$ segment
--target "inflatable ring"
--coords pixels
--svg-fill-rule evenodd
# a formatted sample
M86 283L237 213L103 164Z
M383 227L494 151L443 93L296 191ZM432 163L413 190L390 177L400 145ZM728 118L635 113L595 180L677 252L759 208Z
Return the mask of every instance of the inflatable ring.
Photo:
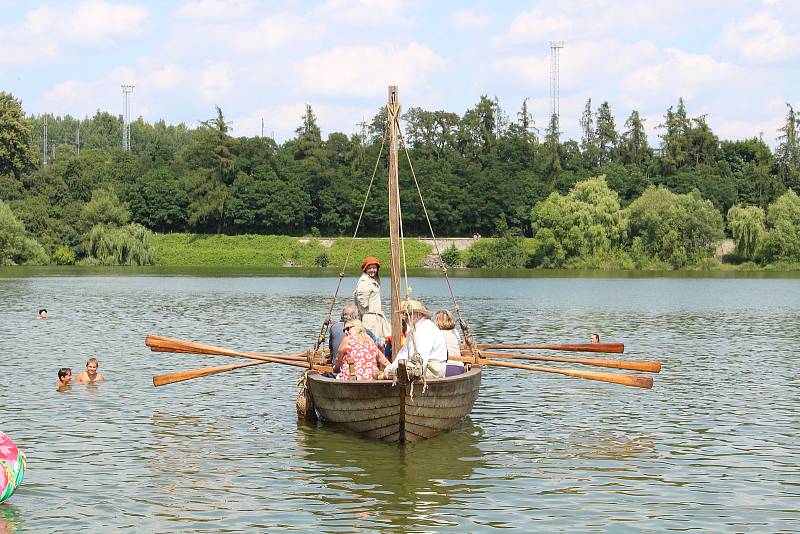
M0 504L11 497L24 478L26 463L25 455L17 447L3 432L0 432Z

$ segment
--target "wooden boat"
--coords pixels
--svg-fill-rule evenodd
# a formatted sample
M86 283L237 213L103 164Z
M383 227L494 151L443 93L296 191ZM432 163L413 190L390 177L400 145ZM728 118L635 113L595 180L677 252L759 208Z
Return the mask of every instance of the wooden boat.
M405 366L401 363L398 368L396 384L389 380L373 381L345 381L328 378L313 370L307 373L307 384L317 412L322 420L357 433L365 437L379 439L389 442L414 442L430 438L453 428L470 413L479 393L482 368L476 365L460 375L438 379L427 379L425 389L422 383L413 383L408 380ZM397 98L397 86L390 86L387 113L389 128L389 217L391 252L391 287L392 331L393 339L401 339L401 314L393 311L401 309L399 274L400 270L399 193L397 160L399 125L398 119L400 107ZM397 349L395 345L392 357L396 357Z
M319 416L325 421L359 434L365 437L379 439L389 442L415 442L430 438L455 427L470 412L479 393L481 378L481 368L477 366L462 374L445 378L427 380L427 389L423 395L421 383L413 385L414 391L411 396L412 384L399 382L393 386L391 380L371 381L345 381L328 378L315 371L308 374L308 384Z

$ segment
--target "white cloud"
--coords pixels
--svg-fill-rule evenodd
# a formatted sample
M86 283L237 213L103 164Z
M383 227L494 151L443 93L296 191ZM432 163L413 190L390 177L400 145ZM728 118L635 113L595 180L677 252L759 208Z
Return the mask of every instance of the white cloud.
M230 63L224 62L212 62L199 74L197 82L201 96L205 101L210 102L228 94L233 89L232 70Z
M154 89L159 90L171 89L176 87L183 82L186 77L184 69L178 65L174 64L168 64L149 73L143 83L146 83Z
M129 4L114 4L98 1L85 1L72 8L56 8L45 6L34 9L28 12L24 20L18 27L0 31L0 41L3 45L3 50L0 56L0 64L34 64L58 60L75 49L90 49L101 50L118 42L138 36L145 32L149 15L145 7Z
M733 64L718 61L709 55L688 53L677 49L666 49L667 58L662 62L642 67L625 76L622 82L623 93L629 100L648 102L658 95L670 100L680 96L690 98L698 94L703 90L735 83L743 85L747 83L746 73Z
M146 7L129 4L115 4L99 1L80 2L75 9L58 9L45 6L29 12L22 30L42 38L53 39L65 46L72 44L84 45L93 47L109 45L121 39L137 36L143 33L148 16Z
M703 22L705 12L714 12L718 6L727 7L725 0L708 0L701 4L691 0L673 0L669 2L642 2L638 0L619 0L612 2L577 0L544 0L530 10L519 13L511 22L506 30L495 38L495 44L501 45L530 43L551 40L578 40L646 36L650 38L655 35L669 35L684 31L689 27Z
M495 19L494 15L490 13L480 12L474 7L454 12L449 18L450 25L456 29L462 31L471 31L483 29L492 24Z
M396 0L327 0L313 10L310 16L328 23L358 27L407 26L413 25L413 21L405 15L405 4Z
M641 41L629 44L606 40L574 42L560 50L559 72L560 86L561 90L567 92L590 87L598 81L618 78L633 70L653 62L661 54L655 44L649 41ZM525 84L529 90L547 91L550 83L550 52L543 52L537 55L504 57L491 63L488 68L488 75L496 81L498 76L504 78L508 84Z
M180 17L198 20L214 21L244 17L252 12L252 2L248 0L200 0L187 2L183 4L176 10L176 14Z
M787 34L782 21L767 13L759 13L741 22L730 24L725 27L721 35L720 44L723 48L733 52L746 62L757 64L764 64L787 61L800 57L800 34Z
M344 47L306 58L298 67L301 88L309 94L342 97L359 97L372 98L384 96L388 85L396 84L400 86L401 93L410 94L423 88L434 75L441 72L447 65L448 61L434 52L429 46L412 42L402 50L391 47Z

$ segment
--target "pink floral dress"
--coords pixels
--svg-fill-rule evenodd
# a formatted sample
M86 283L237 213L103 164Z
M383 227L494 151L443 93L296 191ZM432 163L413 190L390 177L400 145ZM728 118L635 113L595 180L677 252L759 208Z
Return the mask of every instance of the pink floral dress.
M353 357L355 364L355 368L356 380L374 380L373 373L378 370L378 358L381 354L377 346L372 341L366 342L360 341L352 336L348 336L345 346L339 352L339 358L341 358L341 365L340 370L336 378L342 380L350 380L350 375L348 359Z

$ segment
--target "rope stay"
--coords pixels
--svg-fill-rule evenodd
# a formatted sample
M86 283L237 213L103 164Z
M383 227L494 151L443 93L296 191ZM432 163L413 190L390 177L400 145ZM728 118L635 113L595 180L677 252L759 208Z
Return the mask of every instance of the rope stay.
M332 323L332 313L335 306L348 263L351 255L357 234L365 212L366 207L373 185L384 148L388 130L387 128L384 132L378 156L376 160L371 178L362 205L361 209L350 244L339 274L339 280L328 310L328 314L321 327L317 340L314 351L319 351L327 336L329 328Z
M421 205L434 245L435 251L441 265L441 269L444 275L459 322L463 334L465 342L469 348L474 350L474 344L469 327L464 320L451 283L448 274L448 270L443 260L440 248L431 223L418 180L416 176L405 139L401 130L399 138L408 162L411 173L420 201Z

